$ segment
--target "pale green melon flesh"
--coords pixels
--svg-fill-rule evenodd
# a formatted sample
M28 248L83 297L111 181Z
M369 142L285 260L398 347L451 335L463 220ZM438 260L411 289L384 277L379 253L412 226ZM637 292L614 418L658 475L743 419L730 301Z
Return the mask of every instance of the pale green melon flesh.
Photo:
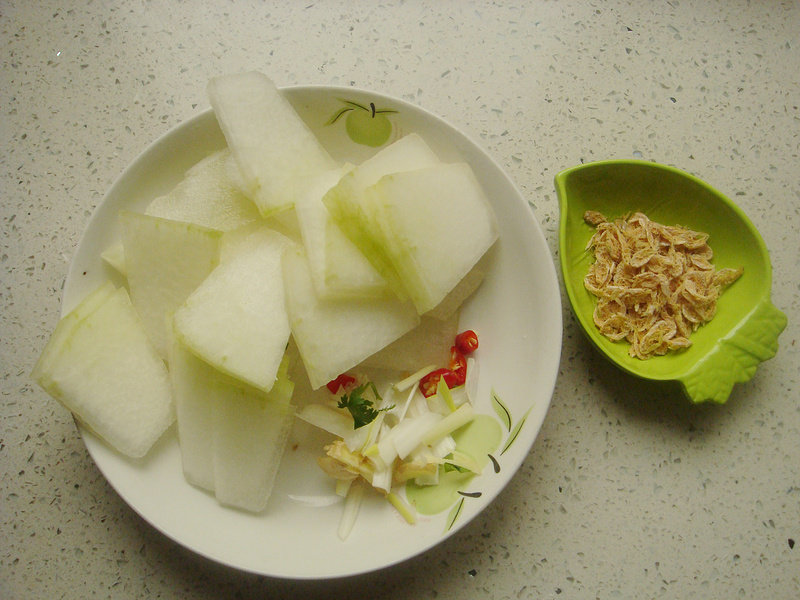
M325 245L321 269L328 295L333 298L376 297L384 296L392 293L387 281L375 268L367 258L332 219L328 218L325 223L324 240Z
M109 294L91 295L84 301L94 305L85 317L72 326L66 336L58 335L53 342L61 347L53 354L46 350L44 364L35 369L35 376L42 387L74 414L77 418L118 451L130 457L143 457L174 420L175 416L169 379L165 365L154 349L124 287ZM76 308L79 312L87 309L87 304Z
M217 378L213 368L189 351L175 338L172 344L169 359L169 370L176 410L178 436L184 476L189 483L213 491L214 487L213 452L214 411L217 403L223 400L217 389Z
M468 298L479 288L489 269L492 258L492 253L489 249L459 282L435 307L423 315L441 320L448 320L452 315L457 314L465 300Z
M229 384L225 386L214 408L213 455L214 487L216 498L221 504L255 512L261 511L266 507L291 430L295 414L294 407L289 403L294 389L287 375L288 361L284 358L278 371L277 380L270 393L265 394L256 389Z
M447 319L441 319L423 315L419 325L390 344L365 359L361 364L365 368L378 368L402 372L410 374L428 365L439 367L447 365L450 357L450 349L457 333L458 321L458 313L452 313Z
M224 149L210 155L190 168L181 182L166 195L155 198L145 209L145 215L189 223L224 232L231 231L262 220L254 203L242 193L229 176L230 150ZM105 249L101 254L101 259L123 276L127 276L124 247L121 241Z
M220 264L227 262L229 259L234 258L243 251L248 252L247 248L253 243L252 234L260 234L266 230L273 230L261 222L247 225L234 230L224 232L220 242Z
M388 174L417 169L439 164L439 160L437 156L419 135L413 133L403 137L384 148L349 172L324 196L323 201L335 222L385 279L399 297L404 297L404 288L393 267L386 257L379 241L374 236L373 227L364 209L364 196L365 190L376 183L382 177ZM335 255L332 251L328 256L329 272L334 273L337 267Z
M210 155L193 166L186 174L183 180L167 194L156 198L150 202L145 211L149 215L192 223L217 230L228 231L262 219L253 201L244 194L230 178L228 164L230 152L227 148Z
M77 327L115 292L115 287L111 282L106 281L90 293L74 308L58 322L55 329L32 371L31 377L46 388L49 381L49 374L53 364L68 345L70 338Z
M336 164L311 131L269 78L257 71L214 77L208 84L208 95L216 117L246 185L246 192L255 202L263 216L291 207L307 181L322 172L335 168Z
M184 475L190 483L214 492L221 504L255 512L263 510L268 500L293 421L294 411L290 403L293 387L288 378L288 360L284 358L278 371L277 380L271 391L266 393L235 380L211 367L176 341L171 357L170 372L175 396L178 432Z
M169 350L168 337L168 318L186 299L217 265L221 232L192 224L121 210L119 216L121 226L128 283L132 301L144 324L147 332L160 355L166 359Z
M127 270L125 264L124 246L121 242L117 242L106 248L101 254L101 259L108 265L124 277L127 277Z
M436 307L481 258L498 237L496 222L487 198L469 166L465 163L455 163L388 175L367 191L365 204L372 224L371 230L378 233L382 246L418 311L422 314Z
M307 260L301 248L289 248L285 253L283 266L288 312L293 336L306 369L312 389L317 389L412 329L420 321L416 311L409 302L403 302L392 296L369 299L324 300L317 297L312 282Z
M284 299L281 257L287 239L279 233L263 228L255 232L238 245L236 253L226 258L186 300L174 315L175 331L180 340L195 354L216 368L236 378L265 391L271 390L290 332Z
M338 169L324 174L313 183L306 192L296 200L295 209L299 223L302 240L307 255L316 292L321 298L342 298L358 296L375 296L384 295L389 292L387 283L355 245L350 241L333 221L322 199L326 192L339 182L344 170Z

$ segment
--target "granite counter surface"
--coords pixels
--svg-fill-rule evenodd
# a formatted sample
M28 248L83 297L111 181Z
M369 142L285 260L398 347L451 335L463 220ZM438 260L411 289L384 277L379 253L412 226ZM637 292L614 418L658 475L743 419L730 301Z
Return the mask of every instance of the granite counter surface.
M192 1L29 2L20 0L0 4L2 83L0 87L0 226L0 356L2 427L0 442L0 596L11 599L82 598L795 598L800 590L800 330L800 237L800 4L794 2L698 1L363 2L359 1L258 2ZM758 227L772 256L774 303L790 318L776 357L762 365L750 382L738 385L725 406L689 406L676 390L634 380L608 365L584 339L564 300L564 338L559 376L548 417L524 465L493 504L459 533L423 555L378 572L333 582L285 581L238 572L197 557L154 530L125 504L96 469L66 411L31 382L29 373L58 319L62 288L71 256L90 215L116 177L153 139L208 107L204 84L213 75L258 68L280 84L330 84L371 89L417 103L461 128L505 168L526 196L556 259L558 211L552 176L563 168L592 160L635 157L670 164L695 174L732 198Z

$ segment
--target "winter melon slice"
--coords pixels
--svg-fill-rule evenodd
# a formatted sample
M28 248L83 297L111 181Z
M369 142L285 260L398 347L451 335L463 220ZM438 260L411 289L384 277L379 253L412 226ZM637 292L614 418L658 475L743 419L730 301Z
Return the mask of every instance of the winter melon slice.
M450 356L450 349L454 342L458 326L458 313L453 313L446 320L424 315L421 318L420 324L390 344L364 360L361 365L366 368L378 368L410 374L428 365L434 365L438 367L447 366Z
M322 199L326 192L339 182L345 170L337 169L320 176L296 201L295 210L315 289L318 295L323 298L342 298L358 296L380 296L390 293L387 282L374 268L368 260L333 221Z
M125 289L120 287L109 294L106 286L90 296L61 321L33 372L33 376L42 387L108 444L127 457L143 457L174 420L175 416L167 368L150 341Z
M266 508L294 420L295 410L290 401L294 386L287 376L288 361L284 355L272 390L266 394L251 387L242 386L231 380L220 379L215 387L219 396L214 406L213 457L214 490L217 499L221 504L255 512L261 511Z
M146 214L179 221L187 222L222 231L229 231L262 219L252 199L246 197L229 176L230 149L223 149L208 156L189 169L184 178L170 192L151 201L145 210Z
M49 376L52 366L64 349L68 347L69 341L76 328L114 293L116 288L111 282L106 281L90 293L72 310L59 321L50 338L32 371L31 377L46 389L50 381Z
M468 164L454 163L387 175L367 191L366 207L371 224L371 228L410 297L421 314L435 308L472 268L493 244L498 236L494 214L481 186Z
M440 159L418 134L412 133L394 142L344 175L336 186L327 192L323 200L334 221L392 287L399 297L404 297L405 292L396 272L384 252L379 240L375 238L372 224L365 212L364 201L365 190L377 183L380 178L388 174L418 169L438 164ZM338 267L335 250L327 253L329 272L335 273Z
M288 438L294 414L290 401L294 386L288 377L288 361L285 356L277 372L277 380L270 392L266 393L225 375L197 357L176 340L171 354L170 371L175 397L178 433L184 475L188 482L213 492L221 504L255 512L263 510L269 497Z
M212 78L207 89L209 98L216 117L241 174L247 193L254 201L263 217L290 208L309 180L318 174L336 168L336 163L269 78L259 72L246 72Z
M141 317L147 332L160 355L165 359L169 351L168 318L186 299L217 265L221 232L196 225L123 210L119 214L128 284L132 301Z
M177 337L194 353L217 369L264 391L269 391L273 385L290 333L284 298L281 256L288 241L283 235L268 229L258 229L244 240L237 243L235 253L224 260L200 285L174 313L174 325Z
M284 256L283 272L286 289L286 304L294 339L307 372L312 389L319 388L415 327L420 318L411 302L401 301L392 295L380 298L331 300L321 299L315 294L307 259L302 248L288 248Z
M217 391L215 369L194 355L174 335L169 358L169 371L176 411L178 437L184 476L189 483L210 491L214 490L213 449L214 413L216 404L222 399Z

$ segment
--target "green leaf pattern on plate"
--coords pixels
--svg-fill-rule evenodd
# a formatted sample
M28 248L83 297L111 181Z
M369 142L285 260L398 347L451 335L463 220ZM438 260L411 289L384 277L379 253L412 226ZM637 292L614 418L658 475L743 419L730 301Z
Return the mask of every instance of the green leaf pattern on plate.
M459 500L453 507L448 515L447 521L446 523L445 532L451 529L461 512L466 498L462 496Z
M504 445L500 453L501 456L508 450L517 438L521 429L525 422L532 407L525 412L525 413L517 424L513 428L510 432Z
M498 417L503 428L508 433L503 444L500 453L500 457L513 445L526 421L532 407L529 408L516 424L514 423L512 413L494 389L491 390L491 401L493 409ZM446 521L444 533L450 530L463 512L465 499L469 497L480 497L480 492L465 492L458 490L460 497L450 510ZM501 468L499 462L492 454L487 454L493 466L494 473L498 473Z
M504 425L506 430L510 431L512 426L511 415L509 410L502 401L493 388L491 394L491 400L494 410Z

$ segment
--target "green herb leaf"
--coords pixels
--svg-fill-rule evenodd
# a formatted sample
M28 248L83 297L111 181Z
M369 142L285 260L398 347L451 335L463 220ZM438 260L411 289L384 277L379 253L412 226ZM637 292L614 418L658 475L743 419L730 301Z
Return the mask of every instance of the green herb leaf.
M381 398L373 382L367 382L355 388L348 394L344 394L340 399L337 406L340 408L345 408L349 411L353 418L355 430L372 422L378 415L380 411L389 410L395 405L378 410L374 408L375 402L380 402ZM372 399L363 396L366 391L371 391L374 398Z

